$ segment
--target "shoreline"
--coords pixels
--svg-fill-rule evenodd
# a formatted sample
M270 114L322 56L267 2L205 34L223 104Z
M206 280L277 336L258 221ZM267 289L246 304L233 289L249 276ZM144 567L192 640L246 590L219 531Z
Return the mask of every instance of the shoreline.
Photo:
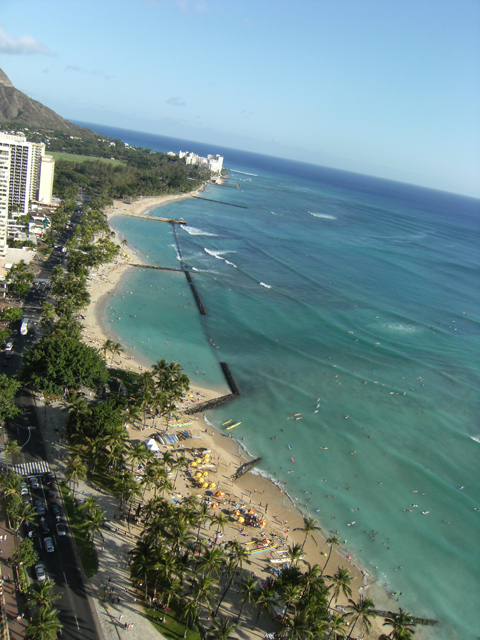
M194 417L184 415L183 421L192 420L192 432L199 429L202 435L195 433L196 440L191 446L204 446L218 453L218 472L223 471L218 487L239 499L254 504L265 513L269 531L280 539L288 540L288 544L303 544L303 532L293 530L302 526L304 514L291 496L265 472L248 473L233 484L230 477L236 467L251 459L251 454L236 440L216 428L201 414ZM117 335L110 335L104 323L103 312L110 292L120 286L130 269L130 261L145 262L127 246L121 248L121 255L112 263L103 266L90 276L89 282L90 304L85 312L84 329L84 341L91 346L100 347L107 338L119 340ZM326 574L331 575L339 568L349 568L351 576L352 599L356 600L375 582L374 577L358 562L358 558L348 557L346 552L334 547L328 562ZM180 196L161 196L157 198L144 198L130 205L118 202L106 210L108 220L121 214L121 208L127 213L140 214L162 205L194 195L187 194ZM308 539L304 548L305 559L311 564L325 565L330 549L326 541L329 536L329 531L325 528ZM152 366L138 354L128 348L120 356L106 357L109 364L140 373ZM219 392L192 383L189 395L192 400L179 407L180 420L185 409L196 401L212 399L218 396ZM265 578L269 575L270 566L262 561L268 558L259 557L254 570ZM140 437L142 441L154 434L158 427L154 422ZM395 608L386 591L382 600L376 603L377 608L388 603L388 608ZM376 638L382 631L379 620L369 637ZM348 602L342 594L338 599L337 606L341 608ZM139 438L130 429L130 437ZM121 242L121 237L115 232L117 242ZM375 591L381 591L380 587L375 584Z

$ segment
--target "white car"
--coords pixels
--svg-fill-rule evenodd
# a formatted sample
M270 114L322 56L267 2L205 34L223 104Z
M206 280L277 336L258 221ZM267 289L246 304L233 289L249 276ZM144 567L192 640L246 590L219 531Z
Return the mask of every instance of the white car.
M28 495L29 491L28 486L26 482L22 482L20 486L20 493L23 497L23 495Z
M44 540L45 550L46 548L47 553L51 553L54 552L54 548L53 539L50 537L46 537Z
M38 489L40 485L39 484L38 479L35 477L31 477L30 480L31 487L34 489Z
M56 524L57 535L60 536L65 536L66 534L66 529L63 523L60 522Z
M45 580L46 578L44 567L41 563L39 563L35 565L35 571L37 579L40 582Z

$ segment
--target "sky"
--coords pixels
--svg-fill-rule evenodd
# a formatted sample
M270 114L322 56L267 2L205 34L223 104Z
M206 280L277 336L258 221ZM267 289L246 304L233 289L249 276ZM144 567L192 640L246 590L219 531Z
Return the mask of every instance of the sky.
M17 88L71 120L108 125L196 141L215 144L327 166L473 196L480 198L480 0L95 0L0 0L0 66Z

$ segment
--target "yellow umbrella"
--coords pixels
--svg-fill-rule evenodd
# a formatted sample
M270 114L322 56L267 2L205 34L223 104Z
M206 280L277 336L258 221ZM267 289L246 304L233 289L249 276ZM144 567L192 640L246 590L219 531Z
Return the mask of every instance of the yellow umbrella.
M212 508L218 508L218 504L217 503L213 503Z
M212 482L210 483L209 484L209 488L213 489L214 488L216 487L216 483Z
M203 475L199 472L195 473L194 477L197 478L201 478L202 476Z
M243 523L244 521L244 519L241 515L239 518L238 516L238 521L239 523Z
M193 461L190 463L192 467L196 467L198 463L198 462L194 460L195 461Z
M262 520L259 522L260 526L266 526L266 524L267 524L265 520Z
M208 476L208 471L203 471L202 475L205 477L206 476Z
M235 510L234 513L235 516L238 516L242 513L238 510Z
M202 484L202 488L204 488L204 489L208 488L209 483L206 482Z

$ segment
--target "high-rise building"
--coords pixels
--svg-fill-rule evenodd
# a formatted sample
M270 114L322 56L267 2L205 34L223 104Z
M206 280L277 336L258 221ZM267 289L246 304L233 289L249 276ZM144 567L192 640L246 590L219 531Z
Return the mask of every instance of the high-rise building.
M38 201L43 204L51 204L52 200L55 162L51 155L42 155L41 159L40 174L40 179L38 193Z
M4 257L6 253L7 243L7 224L9 201L10 164L10 148L0 146L0 256Z
M10 148L10 178L9 201L9 210L12 214L23 215L29 211L30 202L38 200L41 175L42 158L45 153L45 144L28 142L24 135L13 135L0 132L0 149Z

